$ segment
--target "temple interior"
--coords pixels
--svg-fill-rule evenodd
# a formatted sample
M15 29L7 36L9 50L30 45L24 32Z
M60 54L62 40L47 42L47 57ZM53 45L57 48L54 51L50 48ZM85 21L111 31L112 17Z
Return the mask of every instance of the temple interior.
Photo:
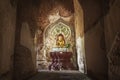
M0 0L0 80L120 80L120 21L120 0Z

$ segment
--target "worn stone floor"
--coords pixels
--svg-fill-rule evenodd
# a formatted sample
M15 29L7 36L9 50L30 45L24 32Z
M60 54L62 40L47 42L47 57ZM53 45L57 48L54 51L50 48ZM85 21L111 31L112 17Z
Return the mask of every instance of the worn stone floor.
M81 73L77 71L64 71L58 72L60 71L48 71L50 72L46 71L39 71L38 73L29 79L27 80L92 80L86 76L86 75Z

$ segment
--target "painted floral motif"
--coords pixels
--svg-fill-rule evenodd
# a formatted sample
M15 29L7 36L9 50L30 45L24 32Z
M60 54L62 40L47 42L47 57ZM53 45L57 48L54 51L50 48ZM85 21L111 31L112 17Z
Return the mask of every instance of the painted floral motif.
M61 22L57 23L59 24L54 25L50 32L51 35L55 37L55 36L59 34L63 34L63 35L66 39L70 38L71 34L71 30L69 26Z

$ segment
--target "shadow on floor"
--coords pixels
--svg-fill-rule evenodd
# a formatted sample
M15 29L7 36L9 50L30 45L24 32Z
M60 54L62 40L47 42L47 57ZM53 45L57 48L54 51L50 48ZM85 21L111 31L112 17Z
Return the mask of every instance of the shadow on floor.
M55 71L43 71L39 72L34 76L27 80L92 80L86 76L86 75L81 73L77 71L66 72L66 71L59 72Z

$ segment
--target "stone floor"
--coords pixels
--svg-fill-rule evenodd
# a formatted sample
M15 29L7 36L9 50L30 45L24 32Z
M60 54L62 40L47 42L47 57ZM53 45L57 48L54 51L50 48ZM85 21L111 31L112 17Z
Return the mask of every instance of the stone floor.
M92 80L86 76L86 75L81 73L77 71L60 71L62 72L56 71L39 71L36 75L29 79L27 80Z

